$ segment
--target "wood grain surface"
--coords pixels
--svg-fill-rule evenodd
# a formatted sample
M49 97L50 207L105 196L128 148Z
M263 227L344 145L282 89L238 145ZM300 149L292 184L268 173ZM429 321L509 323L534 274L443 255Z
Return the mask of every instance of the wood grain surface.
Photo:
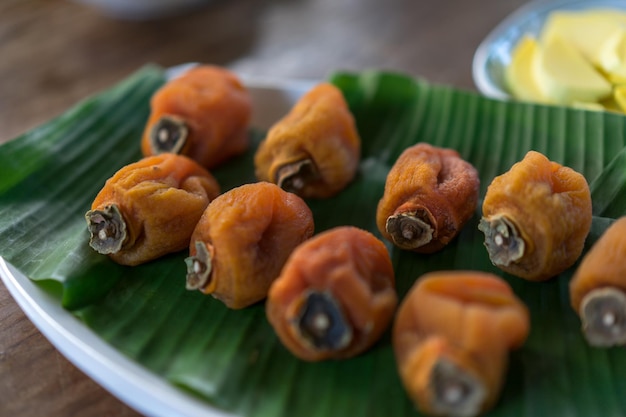
M498 22L525 2L521 0L449 0L427 1L405 0L214 0L191 12L159 20L141 21L112 18L91 7L70 0L1 0L0 8L0 143L5 142L61 113L78 101L117 82L148 62L169 66L187 62L203 62L226 66L240 73L267 77L321 79L334 70L388 69L475 91L471 73L471 60L478 44ZM136 412L107 392L65 359L28 320L4 286L0 283L0 416L82 416L138 416Z

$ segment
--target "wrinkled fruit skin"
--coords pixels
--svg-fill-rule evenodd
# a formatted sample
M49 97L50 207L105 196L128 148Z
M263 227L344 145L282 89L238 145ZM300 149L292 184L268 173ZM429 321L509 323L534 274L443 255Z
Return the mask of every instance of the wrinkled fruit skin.
M615 221L585 255L570 282L570 298L571 304L575 311L579 311L584 296L593 290L608 287L612 287L626 291L626 217L621 217Z
M100 210L111 204L117 205L127 225L127 236L120 251L109 254L110 258L119 264L128 265L136 265L156 259L166 254L184 250L188 245L192 232L205 209L220 192L219 184L211 174L191 159L173 154L162 154L157 156L147 157L126 166L118 171L107 181L92 203L91 210Z
M267 318L284 346L299 358L308 361L347 358L358 355L372 346L389 326L397 304L394 272L389 255L383 243L369 232L350 226L341 226L320 233L296 248L278 278L271 287L266 306ZM306 292L315 291L331 295L340 307L346 320L352 327L352 339L348 345L338 350L317 349L303 339L294 321Z
M189 128L187 144L179 153L190 157L206 168L211 169L229 159L246 151L249 146L249 125L252 109L252 103L249 93L234 73L220 67L208 65L202 65L190 69L180 77L169 81L154 94L151 100L151 112L144 131L141 143L142 152L145 156L154 155L150 142L150 135L153 127L162 116L175 116L181 119Z
M321 83L302 97L285 117L278 121L269 131L264 141L260 144L254 159L256 175L259 180L276 183L279 170L284 166L308 158L312 160L320 176L315 180L307 182L297 194L304 198L326 198L336 194L347 186L355 177L359 162L361 142L356 127L354 119L340 90L331 84Z
M582 259L569 285L571 306L581 318L583 323L583 331L588 342L593 346L605 347L622 345L626 345L626 337L624 330L626 326L624 313L626 308L626 217L620 217L604 232ZM605 297L607 291L614 292L612 301L605 299L596 301L596 306L592 308L601 319L603 314L611 314L612 320L608 322L599 321L594 323L594 319L585 313L585 300L590 296L603 294Z
M426 274L418 279L400 305L393 326L392 341L398 369L406 391L419 410L430 415L446 415L434 405L434 394L431 382L433 368L438 361L443 360L452 363L474 377L485 389L484 396L476 411L470 414L475 415L490 409L497 401L507 369L509 350L521 347L527 338L530 329L528 309L515 295L507 283L495 275L476 271L439 271Z
M445 247L460 231L473 215L478 203L480 181L476 169L468 162L462 159L458 153L452 149L440 148L424 143L419 143L406 149L395 162L387 176L384 193L377 207L376 220L378 229L385 238L393 243L393 238L386 229L387 219L393 215L419 210L424 210L429 213L434 231L432 240L428 243L412 250L419 253L433 253Z
M192 257L196 255L195 242L202 242L213 247L214 256L209 284L200 290L220 300L229 308L238 309L246 307L264 299L272 282L277 278L284 264L294 248L314 234L314 225L312 212L300 197L284 191L275 185L266 182L241 185L226 192L213 201L202 216L191 238L189 250Z
M483 218L488 220L496 216L506 216L515 224L525 242L526 248L523 258L506 266L497 265L504 271L519 277L534 281L546 280L562 272L574 264L582 252L585 240L590 230L592 218L592 203L589 187L584 176L570 168L551 161L539 152L529 151L523 160L513 165L509 171L495 178L487 189L482 208Z

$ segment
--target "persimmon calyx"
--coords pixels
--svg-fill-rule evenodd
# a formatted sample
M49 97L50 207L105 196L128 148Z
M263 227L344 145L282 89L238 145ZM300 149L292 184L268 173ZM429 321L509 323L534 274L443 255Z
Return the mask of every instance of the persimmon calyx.
M186 283L186 290L200 290L208 286L211 280L212 264L212 249L211 251L203 241L195 241L196 255L185 258L185 263L187 268Z
M102 209L90 210L84 215L87 222L90 235L89 245L100 254L111 254L120 251L127 237L127 225L117 205L112 204L106 206Z
M583 299L580 306L580 314L583 332L590 345L606 347L626 344L626 294L618 288L610 287L592 289Z
M168 153L179 154L187 142L189 131L188 127L182 118L170 115L163 115L153 126L149 134L151 151L155 154Z
M395 245L403 249L411 250L416 249L425 245L432 241L435 231L426 212L422 211L413 211L400 213L392 215L387 218L385 226Z
M322 292L320 291L310 290L304 296L304 300L298 314L295 319L294 323L303 341L312 348L321 351L325 350L338 351L347 347L353 339L353 331L352 326L345 316L339 304L331 293L327 291Z
M477 228L485 234L485 245L489 254L490 259L495 266L507 266L520 260L524 256L526 248L525 242L513 221L504 216L495 216L491 218L482 218Z
M317 168L312 159L308 158L289 163L282 166L277 170L275 181L278 186L284 190L296 194L302 191L306 185L316 181L320 178Z
M430 386L433 391L432 402L433 400L432 408L437 414L461 417L469 417L478 415L486 398L487 394L486 388L480 380L474 375L468 372L449 360L444 358L439 358L433 367L429 378Z

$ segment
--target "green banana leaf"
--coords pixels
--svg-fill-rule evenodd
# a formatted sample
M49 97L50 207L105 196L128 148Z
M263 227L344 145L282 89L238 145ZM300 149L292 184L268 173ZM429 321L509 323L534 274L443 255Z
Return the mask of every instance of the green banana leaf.
M350 360L307 363L293 357L279 342L265 318L263 303L233 312L214 299L185 289L184 252L137 267L122 267L90 250L84 215L105 180L120 167L139 158L139 139L149 111L149 97L164 81L164 72L156 66L147 66L113 88L87 100L52 121L0 147L0 255L32 279L59 296L59 302L120 351L183 390L189 391L216 407L243 416L419 416L406 395L396 372L389 332L370 351ZM533 149L584 174L591 185L595 216L586 247L590 247L616 217L626 214L626 117L618 114L495 100L399 74L367 71L362 73L337 73L329 79L342 90L354 114L363 142L363 154L357 179L335 199L308 201L314 214L317 232L346 223L367 229L380 236L375 225L375 207L382 194L386 175L398 155L408 146L421 141L456 149L480 171L482 196L491 180ZM503 273L490 263L477 226L481 208L457 238L440 253L427 256L400 251L388 245L395 266L398 294L402 297L421 274L438 269L473 269L489 271L504 277L530 309L532 332L522 348L511 353L509 370L500 400L489 416L569 415L574 416L622 415L626 412L626 351L620 348L602 349L588 347L580 332L580 321L568 303L568 283L575 267L545 283L530 283ZM224 190L254 180L252 156L264 132L253 131L251 151L214 172Z

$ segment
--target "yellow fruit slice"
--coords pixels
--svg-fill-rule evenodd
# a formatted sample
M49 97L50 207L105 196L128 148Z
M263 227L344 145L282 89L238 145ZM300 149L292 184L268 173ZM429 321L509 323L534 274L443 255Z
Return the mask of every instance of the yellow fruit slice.
M599 104L600 104L608 111L619 113L624 113L620 107L617 103L614 96L612 96L608 98L600 101Z
M511 62L506 68L505 77L507 85L513 96L521 100L539 102L545 102L546 100L539 89L532 75L532 65L538 46L537 39L527 35L522 38L513 51Z
M626 26L617 28L600 46L598 54L598 65L608 76L611 81L617 83L626 82Z
M626 14L617 10L601 9L593 9L588 11L558 11L550 14L544 26L541 36L541 43L547 43L551 41L555 38L561 38L569 42L577 49L581 51L583 55L594 64L598 64L598 46L603 44L617 29L626 24Z
M596 102L572 102L572 107L581 109L585 110L596 111L604 111L605 107L601 104Z
M626 112L626 85L619 85L621 86L616 86L614 90L613 97L615 101L621 110L622 112Z
M539 88L542 93L549 101L559 104L570 104L574 102L596 102L612 94L612 86L593 66L576 47L561 37L555 36L540 46L533 62L532 72Z

